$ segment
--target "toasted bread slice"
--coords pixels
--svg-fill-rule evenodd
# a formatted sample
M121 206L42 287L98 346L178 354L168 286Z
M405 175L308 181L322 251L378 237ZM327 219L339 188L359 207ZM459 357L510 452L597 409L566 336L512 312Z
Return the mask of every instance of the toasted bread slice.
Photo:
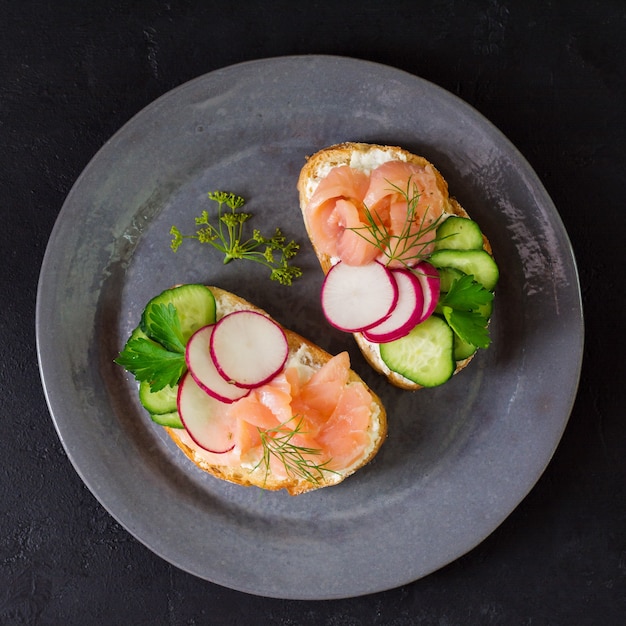
M185 454L200 468L218 478L244 486L255 486L268 490L276 490L285 489L291 496L339 483L372 460L385 440L387 432L387 424L385 408L378 397L362 380L354 371L350 369L348 385L355 383L364 384L371 397L370 418L366 433L369 440L362 455L347 467L316 473L315 479L306 479L288 472L281 477L267 471L267 466L256 464L242 464L237 462L237 449L223 455L208 452L196 444L184 429L165 428L169 435ZM288 363L300 366L310 373L320 368L333 357L321 348L294 332L283 328L287 337L290 355ZM253 310L269 316L266 312L232 293L216 287L209 287L216 299L217 311L217 320L233 310Z
M466 218L470 217L457 200L449 195L447 182L433 164L423 157L412 153L400 147L364 143L349 142L331 146L321 150L308 158L300 173L297 185L300 206L306 229L322 269L326 275L334 261L326 254L320 251L311 237L312 230L307 220L306 208L321 181L326 177L332 168L345 165L368 173L378 166L388 161L403 161L423 167L430 166L436 177L436 183L444 198L444 214L454 215ZM360 333L355 333L354 337L361 351L368 362L375 370L383 375L395 386L409 390L420 389L420 385L390 370L380 357L378 344L370 342ZM455 374L467 366L474 356L457 362ZM483 234L483 248L491 254L492 250L488 240Z

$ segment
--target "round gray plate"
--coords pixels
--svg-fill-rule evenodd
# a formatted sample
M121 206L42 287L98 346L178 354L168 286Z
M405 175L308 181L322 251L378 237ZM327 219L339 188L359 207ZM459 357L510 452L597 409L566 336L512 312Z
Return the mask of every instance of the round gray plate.
M577 272L569 241L555 207L526 161L497 129L461 100L424 80L385 66L345 58L308 56L260 60L218 70L178 87L140 112L103 146L73 187L54 227L41 271L37 307L38 354L45 392L58 434L78 473L97 498L130 533L164 559L193 574L228 587L260 595L299 599L328 599L377 592L421 578L467 552L489 535L527 494L546 467L566 425L577 388L582 356L583 328ZM137 405L134 382L113 361L150 298L172 284L204 281L233 291L266 309L278 320L334 353L348 349L353 366L383 399L389 414L389 437L375 461L339 486L296 497L226 484L196 469ZM493 347L478 354L471 366L440 388L410 393L392 387L367 367L350 336L331 329L320 314L319 293L322 276L302 226L295 184L306 155L330 144L349 140L401 145L432 160L448 180L449 188L490 237L501 271L492 326ZM206 192L219 189L243 194L254 217L251 225L270 232L277 226L301 243L300 263L305 276L290 289L270 281L265 269L235 262L225 266L217 252L190 240L175 254L169 248L171 224L193 233L195 215L212 208Z

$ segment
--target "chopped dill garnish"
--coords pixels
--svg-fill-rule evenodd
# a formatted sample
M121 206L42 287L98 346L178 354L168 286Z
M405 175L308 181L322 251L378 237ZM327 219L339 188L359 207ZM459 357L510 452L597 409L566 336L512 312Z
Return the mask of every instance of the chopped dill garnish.
M443 216L441 215L432 220L428 220L429 207L427 207L422 216L418 218L417 213L417 206L421 195L417 184L411 181L411 176L407 182L406 190L388 181L390 185L390 189L398 192L407 202L407 215L400 234L393 234L385 224L378 213L365 206L364 210L367 224L350 229L367 241L375 245L386 258L386 264L396 261L408 267L414 265L418 262L427 258L427 248L436 241L435 237L423 240L426 234L436 231Z
M298 434L303 434L303 419L295 416L273 428L267 429L257 428L261 438L263 453L262 458L254 468L264 467L266 479L270 472L270 464L272 455L284 465L287 475L291 478L302 479L313 484L318 485L322 483L325 477L325 473L337 474L337 472L328 468L329 460L318 464L310 456L319 456L323 452L319 449L296 445L292 439ZM297 420L295 428L291 428L286 425L293 420Z

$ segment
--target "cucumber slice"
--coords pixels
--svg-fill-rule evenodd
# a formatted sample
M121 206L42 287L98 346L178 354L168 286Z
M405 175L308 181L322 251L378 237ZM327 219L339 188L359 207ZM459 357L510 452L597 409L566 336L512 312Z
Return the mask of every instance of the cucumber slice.
M471 344L466 342L457 335L455 333L454 340L454 357L456 361L460 361L470 357L477 351L477 347Z
M464 273L457 269L449 267L443 267L438 270L440 281L440 293L447 293L450 289L453 282L464 275Z
M148 412L152 420L159 425L166 426L173 428L184 428L177 411L177 398L178 386L172 387L168 386L157 392L151 392L148 381L141 381L139 384L139 398L142 405ZM133 331L130 336L128 341L135 339L150 339L138 325Z
M429 262L437 268L451 268L459 270L464 273L469 275L473 275L475 280L483 285L487 289L491 291L495 288L499 277L499 272L498 267L491 255L484 250L461 250L445 249L436 251L429 257Z
M204 326L215 323L216 319L216 306L215 299L212 293L206 286L198 284L186 284L166 290L151 300L146 306L142 315L140 326L144 333L149 334L146 323L151 307L162 304L166 306L172 304L176 309L181 326L182 334L185 344L195 331Z
M436 234L435 250L450 249L468 250L475 249L479 250L483 248L483 236L478 224L471 219L455 216L447 218L437 229Z
M151 419L156 423L162 426L166 426L166 427L182 429L184 426L180 418L178 411L174 411L169 413L163 414L151 414Z
M479 306L476 310L487 320L490 320L493 310L493 300L491 301Z
M162 415L177 411L177 404L178 384L174 387L166 386L161 390L156 392L152 392L148 381L141 381L139 388L139 398L142 405L151 415Z
M418 325L406 336L398 340L380 345L381 358L391 370L424 387L433 387L444 383L451 377L455 370L456 365L453 352L454 333L445 321L433 315Z

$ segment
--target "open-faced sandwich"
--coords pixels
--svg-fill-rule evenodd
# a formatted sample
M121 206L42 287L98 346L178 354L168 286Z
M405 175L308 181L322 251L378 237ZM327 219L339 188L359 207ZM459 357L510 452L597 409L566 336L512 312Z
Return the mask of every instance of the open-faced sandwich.
M478 349L489 346L488 325L492 310L493 294L499 275L489 242L478 225L449 193L446 181L430 162L401 148L362 143L344 143L323 149L307 159L298 181L300 205L307 232L326 277L322 289L322 307L329 322L338 329L353 333L361 351L370 364L396 386L406 389L438 386L465 367Z
M163 426L176 444L198 467L219 478L245 486L253 485L270 490L284 489L293 495L339 483L371 460L382 445L387 431L386 412L379 399L351 368L347 352L333 356L297 334L282 327L264 311L235 295L219 288L190 283L166 290L146 304L139 324L130 337L116 362L132 373L139 382L139 400L155 422Z

